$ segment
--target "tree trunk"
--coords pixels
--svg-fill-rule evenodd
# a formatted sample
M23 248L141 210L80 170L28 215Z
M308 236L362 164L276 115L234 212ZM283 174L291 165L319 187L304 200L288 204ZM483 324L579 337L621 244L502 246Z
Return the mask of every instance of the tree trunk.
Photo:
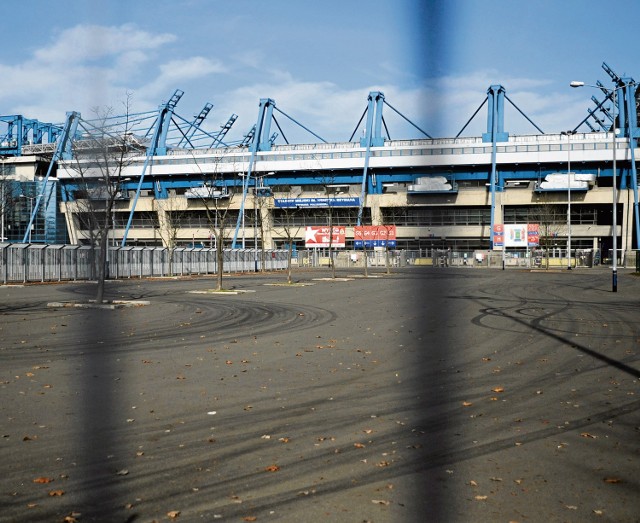
M289 247L287 255L287 283L290 284L292 283L292 272L291 268L292 254L292 247L291 240L289 243Z
M366 247L364 245L364 240L363 242L363 257L364 269L364 273L365 277L368 277L368 259Z
M104 297L105 284L107 264L108 234L103 234L101 237L99 242L97 270L97 280L96 303L100 304L103 303Z
M223 234L216 234L217 254L217 290L222 292L223 288L223 271L224 263L223 240Z

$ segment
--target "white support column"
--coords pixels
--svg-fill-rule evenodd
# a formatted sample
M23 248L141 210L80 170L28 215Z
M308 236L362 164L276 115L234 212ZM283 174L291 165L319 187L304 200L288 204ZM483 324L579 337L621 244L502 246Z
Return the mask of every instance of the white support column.
M620 245L623 267L625 264L625 259L629 249L631 248L633 235L634 214L633 199L633 193L631 189L626 189L623 191L618 191L618 193L621 197L619 201L619 207L621 206L623 209L621 237L621 247Z
M269 198L262 198L262 205L258 206L262 223L262 229L264 237L262 239L265 249L273 249L273 208L269 206Z

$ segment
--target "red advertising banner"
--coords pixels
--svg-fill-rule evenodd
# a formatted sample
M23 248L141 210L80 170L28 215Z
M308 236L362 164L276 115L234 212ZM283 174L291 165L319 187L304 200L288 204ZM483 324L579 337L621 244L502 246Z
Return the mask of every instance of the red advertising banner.
M354 245L356 248L369 247L396 247L396 226L394 225L380 226L354 226Z
M493 246L504 246L504 224L494 224L493 229Z
M340 248L344 248L346 243L346 232L344 226L336 226L332 227L332 238L330 242L330 227L326 226L307 226L305 232L305 247L310 248L328 248L331 242L331 247Z
M528 246L532 247L539 246L539 224L528 224L527 237L528 235Z

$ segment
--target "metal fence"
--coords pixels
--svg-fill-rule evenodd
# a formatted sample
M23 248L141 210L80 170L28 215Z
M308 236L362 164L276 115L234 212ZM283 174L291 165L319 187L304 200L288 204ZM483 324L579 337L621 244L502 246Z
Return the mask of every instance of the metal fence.
M5 284L14 283L89 280L95 280L97 272L98 249L90 246L23 244L0 244L0 281ZM176 248L172 252L168 249L159 247L110 247L108 251L107 264L107 277L111 279L178 276L216 274L218 269L216 250L204 248ZM225 249L223 253L223 270L228 273L285 270L287 266L287 250Z
M298 250L291 263L300 267L309 267L313 268L324 267L330 267L332 262L336 268L347 268L364 267L366 262L367 266L372 268L381 267L401 267L411 264L411 259L416 256L417 251L373 249L366 251L366 259L365 254L362 250L335 250L330 253L328 249L313 249L309 250Z
M433 267L473 267L496 268L567 268L569 261L566 254L566 250L556 249L547 252L542 249L532 249L528 251L455 251L447 249L424 249L420 251L407 251L406 256L408 265L421 265ZM570 258L571 268L590 268L602 265L611 265L613 255L611 250L606 253L607 257L602 258L602 254L599 250L589 249L572 249ZM640 251L632 250L618 250L617 265L623 268L633 268Z

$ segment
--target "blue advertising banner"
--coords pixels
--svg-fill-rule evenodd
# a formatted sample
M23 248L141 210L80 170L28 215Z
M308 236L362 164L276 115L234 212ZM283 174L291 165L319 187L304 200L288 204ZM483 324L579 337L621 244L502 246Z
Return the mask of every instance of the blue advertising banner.
M277 208L299 208L322 207L359 207L360 201L360 197L336 198L332 198L323 197L319 198L278 198L274 199L274 206Z
M367 248L383 247L394 248L396 247L396 240L354 240L354 249L360 249L364 247Z

